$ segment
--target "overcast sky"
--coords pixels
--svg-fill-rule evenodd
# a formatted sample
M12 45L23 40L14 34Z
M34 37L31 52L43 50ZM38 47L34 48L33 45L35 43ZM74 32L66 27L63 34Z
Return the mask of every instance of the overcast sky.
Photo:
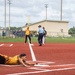
M48 4L48 10L47 8L48 16L48 20L60 20L60 2L61 0L10 0L11 2L11 4L10 11L11 9L10 14L11 12L10 21L10 25L12 26L21 27L25 25L26 23L27 21L28 23L28 16L30 16L30 22L33 23L47 19L46 18L46 11L45 4ZM62 4L63 2L62 12L63 10L62 14L63 12L62 20L65 21L69 21L69 28L73 27L74 25L75 27L75 0L62 0L63 1ZM0 27L4 27L4 2L5 0L0 0ZM6 25L9 26L9 7L8 0L6 0L6 4L7 4L6 7L7 7L6 10L6 23L7 21Z

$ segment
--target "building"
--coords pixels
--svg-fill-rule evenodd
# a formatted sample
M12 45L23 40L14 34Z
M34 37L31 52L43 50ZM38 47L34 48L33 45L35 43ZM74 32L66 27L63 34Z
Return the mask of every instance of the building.
M5 30L4 28L0 27L0 37L4 36L8 37L9 35L9 30L7 29Z
M1 28L0 26L0 36L2 36L3 30L2 26Z
M41 25L43 28L44 26L47 31L47 35L50 36L56 36L54 37L63 36L68 36L68 23L70 22L66 21L60 21L46 20L42 20L44 21L37 22L29 25L31 31L38 31L38 25ZM22 27L22 30L25 31L26 30L26 26Z

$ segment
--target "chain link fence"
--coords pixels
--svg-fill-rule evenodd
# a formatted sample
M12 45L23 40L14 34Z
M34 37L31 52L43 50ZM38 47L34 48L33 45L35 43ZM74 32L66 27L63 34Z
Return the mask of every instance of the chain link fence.
M9 30L11 31L7 30L6 29L6 33L5 31L0 32L0 37L9 37L13 38L20 37L24 37L25 35L25 31L19 30L21 31L15 31ZM64 38L69 37L74 37L75 39L75 34L70 34L67 32L47 32L47 35L45 36L52 37L66 37ZM37 31L31 31L31 36L34 37L38 37Z

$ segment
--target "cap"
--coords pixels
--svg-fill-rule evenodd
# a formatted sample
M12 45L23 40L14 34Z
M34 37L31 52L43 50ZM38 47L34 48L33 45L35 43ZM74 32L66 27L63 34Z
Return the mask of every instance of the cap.
M28 25L27 30L29 27Z
M41 27L41 25L37 26L40 27Z

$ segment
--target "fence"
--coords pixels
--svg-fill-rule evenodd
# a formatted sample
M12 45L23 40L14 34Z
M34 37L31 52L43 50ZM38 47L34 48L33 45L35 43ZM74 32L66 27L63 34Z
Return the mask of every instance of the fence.
M12 38L19 37L24 37L25 36L25 32L23 31L8 31L8 29L5 33L5 35L3 34L1 35L0 33L0 37L9 37L10 34L10 37L14 37ZM75 39L75 34L70 34L67 32L47 32L47 36L52 37L74 37ZM36 36L37 37L38 36L37 32L33 31L30 33L32 34L30 35L35 37Z

